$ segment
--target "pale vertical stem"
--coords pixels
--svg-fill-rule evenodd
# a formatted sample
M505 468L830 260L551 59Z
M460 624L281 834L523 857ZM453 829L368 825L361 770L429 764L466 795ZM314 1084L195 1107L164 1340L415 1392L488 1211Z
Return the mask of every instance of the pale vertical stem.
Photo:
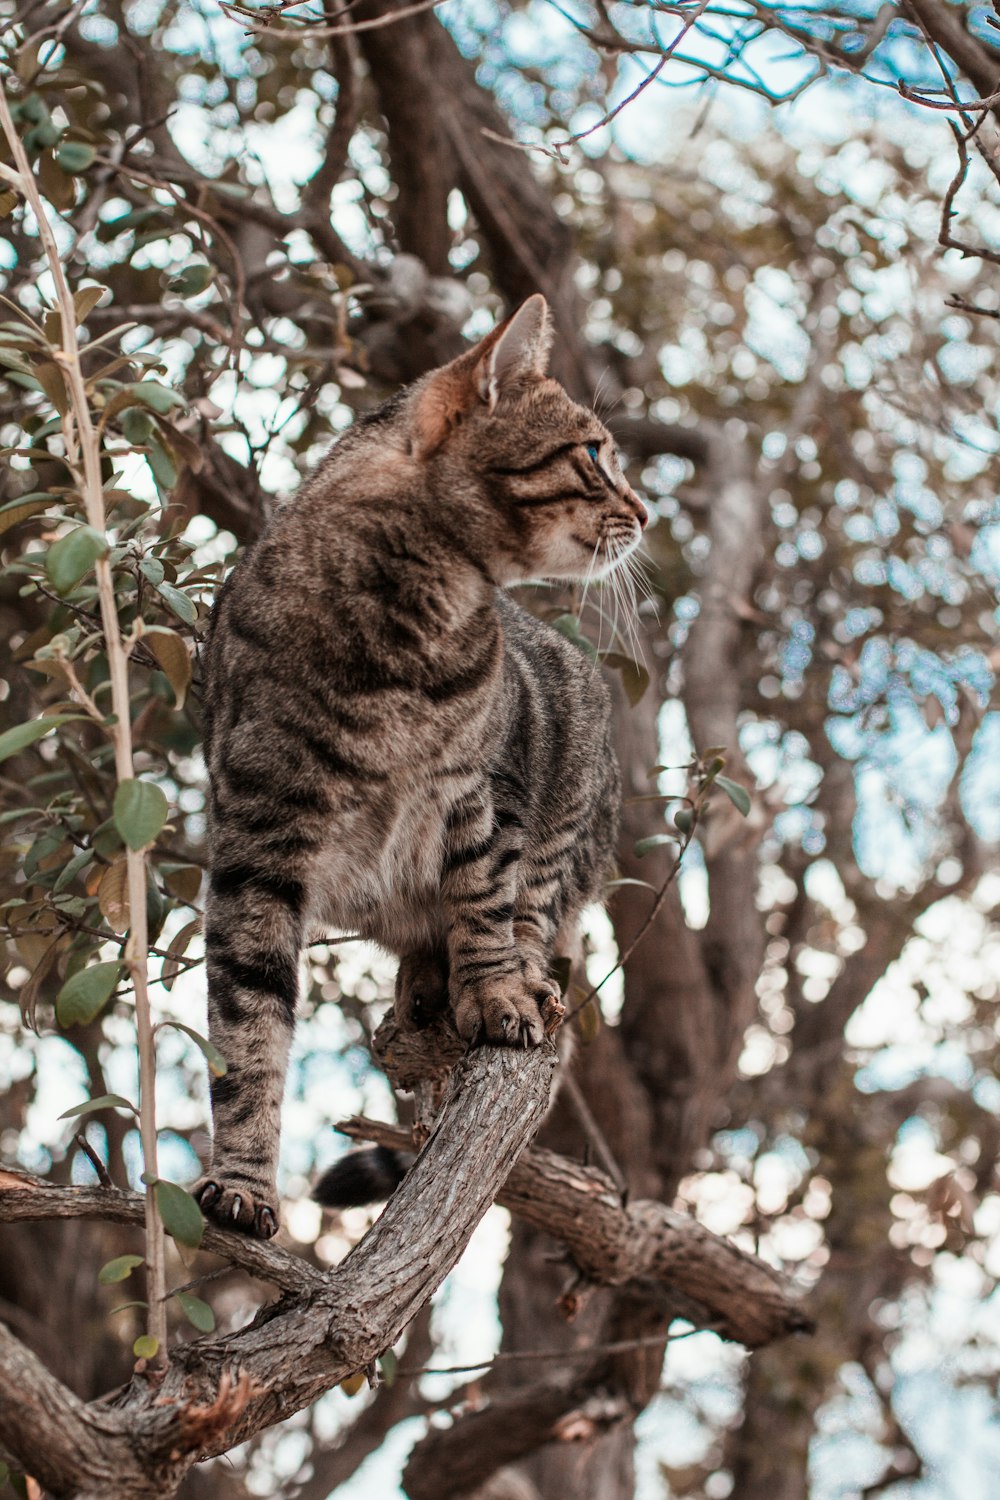
M0 87L0 121L18 169L15 185L31 206L54 285L61 317L61 348L53 353L65 380L71 404L71 417L64 420L68 446L76 447L82 460L82 491L88 524L102 534L106 531L98 438L93 424L80 363L74 301L64 274L58 247L24 147L14 125L5 91ZM155 1113L155 1054L148 988L148 933L146 911L146 861L144 851L126 850L130 929L124 957L134 989L138 1036L140 1132L146 1176L154 1179L158 1176ZM118 782L134 778L127 655L121 632L110 564L105 556L96 562L99 602L108 659L114 724L110 729ZM147 1330L159 1343L159 1361L166 1359L165 1261L163 1231L153 1190L147 1187L145 1198L145 1226L148 1313Z

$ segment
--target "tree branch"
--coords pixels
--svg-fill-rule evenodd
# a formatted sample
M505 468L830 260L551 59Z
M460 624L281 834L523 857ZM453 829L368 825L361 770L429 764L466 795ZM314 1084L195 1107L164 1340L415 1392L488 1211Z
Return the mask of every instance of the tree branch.
M146 1500L146 1496L169 1496L197 1456L215 1456L310 1404L350 1373L371 1369L379 1354L393 1344L455 1263L547 1108L555 1053L550 1046L526 1053L487 1048L470 1053L455 1071L446 1103L415 1166L376 1224L330 1278L303 1268L306 1291L262 1310L250 1326L221 1339L197 1340L176 1347L161 1383L139 1374L113 1405L79 1403L31 1356L18 1360L20 1405L0 1431L6 1449L30 1472L37 1471L44 1452L44 1481L55 1496L86 1496L88 1500ZM113 1454L115 1477L110 1483L100 1453L90 1460L89 1434L100 1434L101 1454ZM68 1449L48 1434L54 1420L72 1434Z
M705 1320L722 1336L754 1349L792 1332L810 1331L812 1323L778 1273L686 1215L654 1201L640 1198L624 1206L608 1175L594 1167L582 1165L537 1146L524 1154L499 1192L496 1202L563 1243L583 1276L596 1284L618 1286L632 1280L651 1279L676 1289L705 1310ZM401 1127L356 1117L337 1127L349 1137L412 1151L412 1135Z

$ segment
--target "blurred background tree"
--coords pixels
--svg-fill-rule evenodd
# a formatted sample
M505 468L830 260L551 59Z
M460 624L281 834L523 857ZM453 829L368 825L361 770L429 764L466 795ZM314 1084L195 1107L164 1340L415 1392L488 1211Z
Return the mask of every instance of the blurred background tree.
M197 916L204 833L196 659L214 592L234 556L341 429L539 288L558 317L557 375L605 414L652 509L643 595L627 617L611 599L538 604L593 644L619 688L619 748L630 798L609 925L593 915L587 973L595 984L636 937L670 868L691 765L720 769L753 803L714 787L677 882L627 964L582 1010L575 1076L631 1192L680 1203L795 1275L820 1331L745 1358L706 1330L668 1350L615 1355L593 1377L619 1416L610 1428L581 1403L578 1360L500 1361L473 1377L400 1377L369 1398L334 1395L186 1483L184 1493L384 1496L398 1480L411 1498L447 1495L467 1415L477 1413L478 1482L494 1495L780 1500L856 1495L985 1496L996 1468L998 1117L996 1008L1000 726L994 706L1000 525L996 499L998 22L985 8L939 0L790 7L739 0L691 3L441 4L26 3L0 3L5 91L55 223L80 317L84 368L100 423L118 610L135 635L131 681L136 764L168 794L171 816L151 851L148 902L158 1014L202 1025ZM110 1108L66 1127L55 1117L80 1097L135 1087L128 995L60 1028L55 999L92 957L116 957L127 925L108 751L90 723L61 716L108 682L90 566L74 530L59 417L66 399L52 296L32 213L6 189L0 364L3 698L14 738L3 740L5 996L0 1002L0 1051L12 1083L0 1100L0 1143L7 1161L67 1182L93 1180L92 1156L123 1186L141 1169L132 1121ZM697 1328L699 1310L640 1289L595 1294L571 1326L554 1306L567 1278L546 1237L514 1222L495 1305L491 1280L506 1233L495 1209L462 1270L409 1335L404 1370ZM336 1262L367 1219L322 1226L307 1182L339 1151L330 1124L358 1106L392 1108L365 1045L390 995L391 965L336 943L314 948L286 1111L286 1234L318 1266ZM95 1273L110 1256L142 1249L121 1227L50 1223L3 1229L0 1313L70 1386L88 1399L128 1376L136 1314ZM190 1181L207 1138L203 1058L181 1033L161 1034L159 1121L167 1175ZM246 1316L250 1287L234 1276L203 1293L221 1326ZM579 1157L587 1136L568 1096L546 1126L545 1142ZM519 1468L494 1475L490 1436L523 1424ZM16 730L41 713L62 720L34 741Z

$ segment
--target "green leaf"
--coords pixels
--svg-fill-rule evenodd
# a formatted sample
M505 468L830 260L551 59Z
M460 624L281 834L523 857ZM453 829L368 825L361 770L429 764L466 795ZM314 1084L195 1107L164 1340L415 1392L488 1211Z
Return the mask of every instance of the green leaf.
M125 391L154 411L165 415L172 407L185 405L184 398L177 392L154 381L142 381L124 386Z
M154 429L153 420L148 412L137 406L132 406L121 412L120 425L123 434L130 443L137 446L142 446L148 441Z
M135 1268L143 1263L144 1257L132 1254L128 1254L114 1258L103 1265L98 1272L98 1282L103 1285L109 1285L121 1282L127 1278Z
M177 483L178 473L172 457L156 432L150 436L146 457L156 482L161 489L170 490Z
M190 1323L202 1333L211 1333L215 1328L215 1318L214 1313L210 1305L198 1297L187 1292L178 1292L174 1294L179 1305Z
M181 1187L169 1181L160 1180L155 1185L156 1203L166 1231L179 1243L193 1249L200 1245L205 1225L201 1211L194 1198Z
M179 293L183 296L191 296L199 294L208 288L214 278L214 272L211 266L203 264L198 264L187 267L168 281L168 288Z
M716 775L714 784L722 790L742 816L747 817L751 808L751 797L747 790L741 785L722 775Z
M676 836L669 834L662 833L641 838L635 843L634 850L635 855L640 858L655 849L668 844L677 844Z
M14 727L0 735L0 762L17 753L43 737L60 724L83 716L72 714L58 714L45 716Z
M154 587L158 587L163 581L165 576L164 564L156 557L148 556L142 559L139 565L140 571ZM145 415L140 413L137 415Z
M388 1349L380 1356L379 1363L380 1372L384 1383L387 1388L391 1387L395 1382L398 1366L398 1359L393 1349Z
M89 1099L58 1116L60 1120L78 1116L107 1108L120 1108L128 1110L134 1115L139 1114L134 1105L124 1097L117 1094L108 1094ZM117 969L117 965L103 966ZM82 973L92 972L85 969Z
M173 1020L164 1020L161 1025L174 1027L189 1036L195 1043L203 1054L213 1075L217 1077L225 1076L228 1070L228 1066L225 1059L221 1053L210 1041L195 1030L183 1023Z
M142 639L152 652L167 678L174 693L177 709L182 708L191 678L191 658L182 638L174 631L165 627L152 626L145 628Z
M154 1358L159 1349L159 1341L151 1335L140 1335L133 1344L133 1353L138 1358L147 1360Z
M164 582L157 585L157 591L173 611L188 625L194 625L197 618L196 608L190 597L174 586Z
M130 849L137 850L144 848L153 842L165 823L168 810L167 798L161 789L152 782L138 779L121 781L116 790L113 806L114 824Z
M61 988L56 999L56 1014L59 1025L64 1028L89 1022L99 1015L113 993L119 980L120 966L117 962L106 962L89 966L72 975Z
M52 585L58 593L65 594L92 569L94 563L109 552L107 538L87 525L78 527L55 542L46 555L45 568Z
M64 172L73 174L82 172L92 165L96 157L96 149L91 145L83 142L73 141L62 141L55 153L55 160Z
M81 851L66 865L57 878L52 888L53 895L59 894L70 886L77 875L93 861L93 851L88 848Z
M694 814L692 810L687 808L680 808L673 814L673 821L675 825L682 834L686 835L690 834L694 826Z

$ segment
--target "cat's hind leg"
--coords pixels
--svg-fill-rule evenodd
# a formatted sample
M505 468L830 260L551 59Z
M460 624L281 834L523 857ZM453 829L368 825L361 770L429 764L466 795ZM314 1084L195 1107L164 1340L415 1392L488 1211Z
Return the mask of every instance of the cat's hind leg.
M448 1007L448 958L446 950L441 948L415 951L404 955L400 960L396 978L394 1012L397 1023L404 1028L419 1028L429 1024L435 1016Z

